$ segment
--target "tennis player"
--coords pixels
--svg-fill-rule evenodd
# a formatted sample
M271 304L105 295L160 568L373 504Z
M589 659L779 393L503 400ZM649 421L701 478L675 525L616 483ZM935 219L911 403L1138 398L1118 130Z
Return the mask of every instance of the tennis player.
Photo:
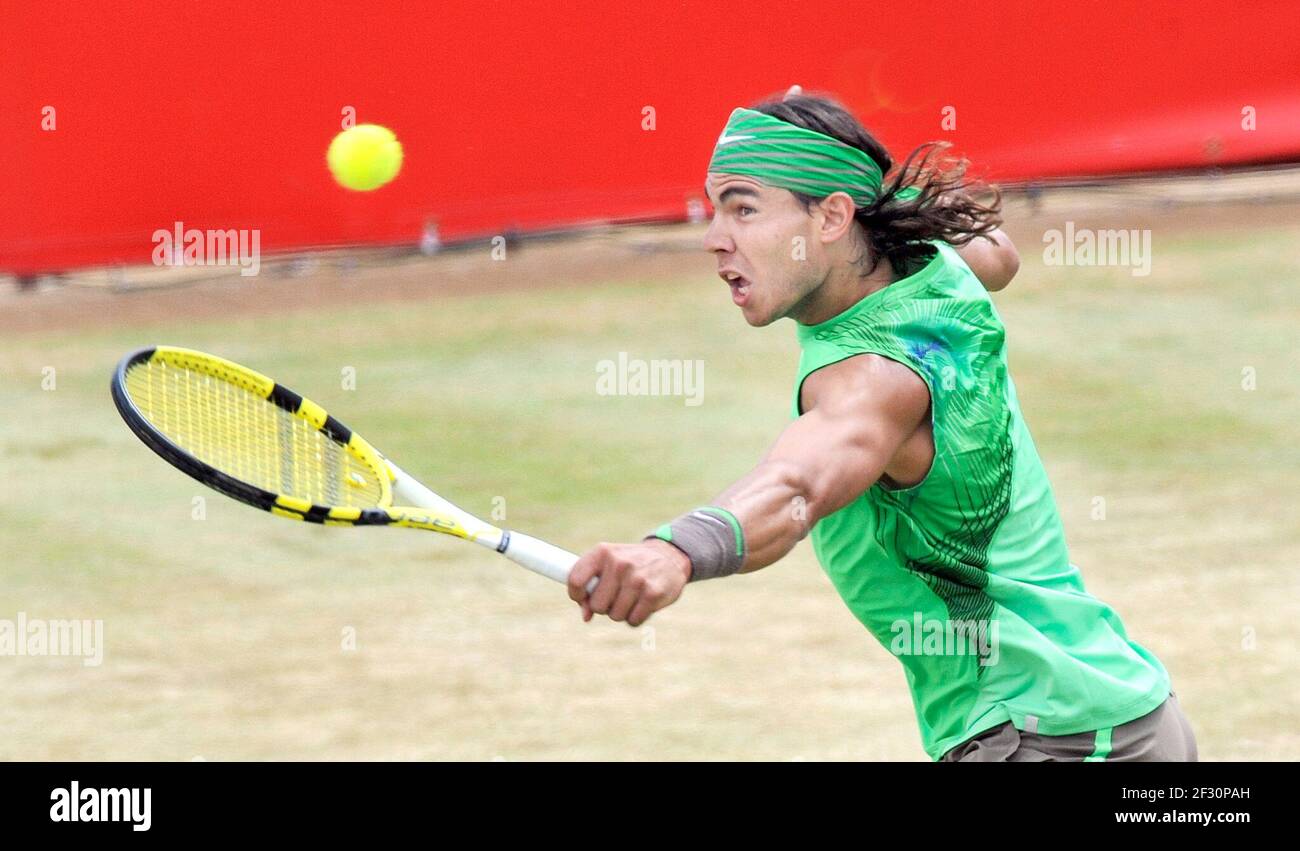
M849 609L905 667L924 749L935 761L1192 761L1198 756L1195 741L1161 661L1129 637L1116 611L1087 592L1078 568L1070 562L1062 524L1044 469L1021 414L1007 363L1005 329L987 292L1007 286L1018 269L1018 252L1000 228L1000 199L966 177L964 162L951 160L935 142L918 148L900 167L851 114L832 100L804 95L796 86L783 98L732 112L712 154L705 189L716 211L704 239L735 304L752 327L792 318L802 350L792 401L792 420L757 466L710 503L670 520L640 543L599 545L581 556L569 579L569 593L588 621L596 613L635 626L679 598L688 583L755 571L779 561L810 531L816 555ZM592 595L583 589L594 575L601 579Z

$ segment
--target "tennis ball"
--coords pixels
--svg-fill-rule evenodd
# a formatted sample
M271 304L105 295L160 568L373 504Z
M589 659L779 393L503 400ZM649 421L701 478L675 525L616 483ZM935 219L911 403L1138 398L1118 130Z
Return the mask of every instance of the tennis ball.
M346 188L358 191L371 191L386 184L396 177L402 165L403 151L393 132L382 126L371 124L362 124L346 129L335 136L328 148L327 157L328 166L336 181Z

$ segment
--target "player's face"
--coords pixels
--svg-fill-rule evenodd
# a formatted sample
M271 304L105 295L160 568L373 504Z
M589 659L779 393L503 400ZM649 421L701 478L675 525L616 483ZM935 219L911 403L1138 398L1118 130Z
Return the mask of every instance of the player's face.
M704 238L704 248L716 256L719 274L730 287L732 299L751 326L762 327L786 316L826 278L818 241L813 238L814 222L790 191L765 185L748 176L710 173L704 187L716 211Z

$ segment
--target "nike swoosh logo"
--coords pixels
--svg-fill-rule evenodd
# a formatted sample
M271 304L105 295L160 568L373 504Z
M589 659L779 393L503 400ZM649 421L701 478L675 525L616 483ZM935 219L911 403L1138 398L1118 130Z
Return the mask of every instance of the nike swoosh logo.
M732 142L752 139L756 137L745 135L747 136L728 136L724 134L718 138L716 145L723 145Z

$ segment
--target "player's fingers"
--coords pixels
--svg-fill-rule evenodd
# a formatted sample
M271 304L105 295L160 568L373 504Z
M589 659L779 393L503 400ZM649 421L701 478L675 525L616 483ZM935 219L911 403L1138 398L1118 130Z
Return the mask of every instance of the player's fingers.
M638 627L644 623L656 610L655 606L651 599L646 594L638 598L637 603L628 616L627 622L630 627Z
M590 622L593 616L593 613L588 602L584 600L580 604L584 622Z
M783 101L788 99L793 96L802 95L803 91L801 86L796 84L791 86L787 91L783 97Z
M569 597L576 602L581 602L588 597L586 586L592 577L599 575L605 554L603 547L596 547L581 556L570 571L567 582Z
M617 598L621 587L621 572L619 564L606 551L599 574L600 580L594 592L586 598L593 612L600 614L606 614Z
M608 613L611 620L618 622L625 620L636 604L641 595L641 588L633 579L625 579L619 594Z

